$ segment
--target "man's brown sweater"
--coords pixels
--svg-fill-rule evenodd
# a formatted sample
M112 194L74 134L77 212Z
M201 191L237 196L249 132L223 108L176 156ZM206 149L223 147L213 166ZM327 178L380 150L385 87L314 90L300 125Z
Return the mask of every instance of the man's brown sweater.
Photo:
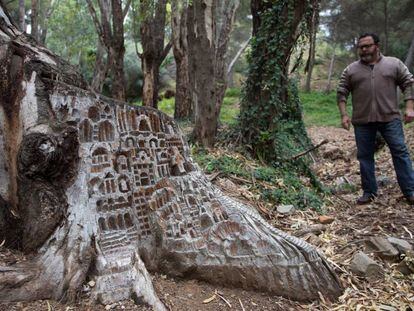
M371 122L388 122L396 118L401 118L398 105L397 92L398 85L404 93L404 100L414 99L414 78L405 65L399 59L392 57L388 57L381 55L379 61L372 67L360 61L352 62L342 73L337 91L337 97L338 103L342 101L346 102L348 95L352 93L352 105L353 109L352 116L352 124L365 124Z

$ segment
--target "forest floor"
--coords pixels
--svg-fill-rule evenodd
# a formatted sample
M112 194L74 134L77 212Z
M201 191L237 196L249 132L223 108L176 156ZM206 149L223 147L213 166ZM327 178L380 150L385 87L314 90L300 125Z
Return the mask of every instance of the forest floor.
M321 181L328 186L333 186L341 190L325 198L325 204L321 211L296 209L291 214L280 214L274 209L261 205L256 201L257 195L249 190L251 183L238 179L228 177L212 176L214 183L230 196L258 207L259 212L276 227L306 240L320 249L331 263L341 279L345 290L337 302L329 302L321 295L320 301L311 303L299 303L264 293L232 288L226 288L197 281L172 279L164 275L154 275L154 285L162 301L172 310L182 311L189 310L331 310L414 310L414 273L405 276L396 270L398 262L383 260L367 248L365 243L371 236L392 237L403 239L414 245L414 207L406 203L399 190L388 149L384 148L377 153L377 174L380 190L378 199L370 205L356 206L355 202L360 193L359 170L356 158L356 149L353 134L342 129L331 127L311 127L308 131L315 144L327 138L330 142L322 146L314 157L314 169ZM0 305L0 310L136 310L151 310L148 308L137 306L132 301L125 301L108 306L94 306L88 297L88 293L84 292L77 303L69 305L51 301L41 301ZM368 278L358 277L350 271L350 264L354 254L359 251L364 251L380 265L383 275L376 278ZM19 259L19 255L0 248L0 264ZM413 156L414 152L414 133L411 127L406 129L407 141ZM211 152L233 154L229 150L217 149ZM409 256L403 260L408 261ZM321 218L322 213L326 218Z

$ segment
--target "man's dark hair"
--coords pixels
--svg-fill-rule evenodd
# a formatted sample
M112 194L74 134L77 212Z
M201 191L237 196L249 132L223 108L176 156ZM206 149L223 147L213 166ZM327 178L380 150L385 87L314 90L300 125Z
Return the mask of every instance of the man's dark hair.
M359 36L358 40L359 42L361 38L369 37L369 36L373 38L374 42L374 44L378 44L380 41L379 36L377 34L373 33L364 33Z

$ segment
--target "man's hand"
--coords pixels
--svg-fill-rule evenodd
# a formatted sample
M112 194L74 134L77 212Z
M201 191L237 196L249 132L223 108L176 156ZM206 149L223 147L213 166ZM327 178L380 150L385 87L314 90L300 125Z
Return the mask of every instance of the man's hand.
M405 113L404 119L405 123L412 123L410 122L414 121L414 110L410 109L412 110L406 110Z
M406 103L406 108L404 118L405 123L409 123L413 121L414 121L414 101L412 100L408 100Z
M346 114L344 115L342 115L341 120L342 127L347 130L350 130L351 121L350 117ZM413 117L414 115L414 110L413 112Z

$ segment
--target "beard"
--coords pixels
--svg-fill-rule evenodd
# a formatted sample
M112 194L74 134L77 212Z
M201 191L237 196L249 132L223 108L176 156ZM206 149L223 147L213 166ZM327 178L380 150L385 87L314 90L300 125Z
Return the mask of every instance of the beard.
M372 52L361 52L360 55L359 54L361 60L366 63L369 63L374 62L378 55L378 49L376 49Z

